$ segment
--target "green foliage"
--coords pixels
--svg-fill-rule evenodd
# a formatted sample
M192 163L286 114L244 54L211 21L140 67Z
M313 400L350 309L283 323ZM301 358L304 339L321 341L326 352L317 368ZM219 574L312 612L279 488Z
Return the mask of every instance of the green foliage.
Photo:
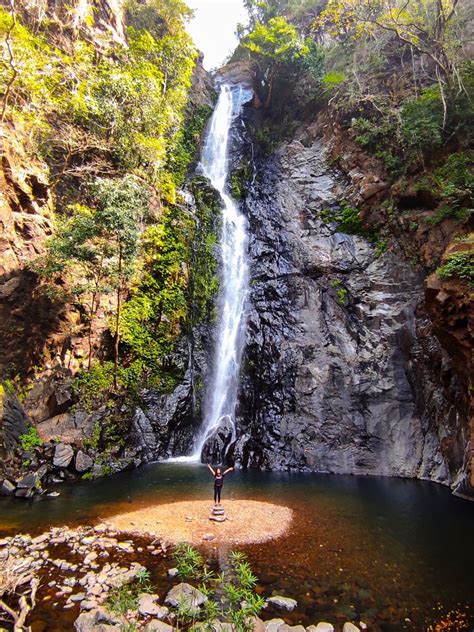
M204 560L200 552L190 545L186 543L180 543L175 548L173 552L179 577L183 580L187 578L200 580L203 574L208 571L207 567L204 564Z
M401 109L402 128L401 128L403 140L407 148L413 148L418 151L420 157L425 156L441 145L442 141L443 127L443 109L439 86L432 86L425 89L419 97L409 100Z
M199 610L187 607L184 603L179 606L177 612L178 621L189 623L199 620L204 629L209 628L216 619L230 622L237 632L250 632L253 628L253 618L257 616L264 606L265 600L254 591L257 580L251 569L246 556L240 552L231 552L229 556L229 573L216 575L208 568L199 552L188 544L180 544L175 549L174 554L180 578L194 580L199 583L199 589L208 597L208 601L203 609Z
M342 286L342 280L336 279L330 283L330 286L336 290L337 300L338 298L338 302L341 306L345 306L349 292L346 288Z
M43 443L39 435L37 430L35 426L30 426L25 434L24 432L19 438L21 449L28 452L32 451L35 447L39 447Z
M64 39L47 17L40 21L31 15L23 25L20 9L11 35L14 60L19 72L12 89L6 116L31 143L26 149L47 161L58 204L55 235L49 240L47 253L34 261L30 267L42 277L42 291L79 306L86 336L89 328L89 367L78 376L75 386L82 403L89 411L106 402L110 392L119 390L133 396L146 378L165 391L173 388L181 374L171 365L170 356L177 341L186 327L209 314L217 285L213 210L197 208L195 218L177 198L176 189L183 184L190 163L195 159L203 128L212 110L207 106L189 107L188 94L197 53L183 25L192 13L182 0L126 0L127 47L116 42L105 32L98 44L85 27ZM92 363L94 320L100 307L106 314L110 336L114 339L115 369L109 360ZM0 8L0 35L5 36L13 22L8 12ZM0 75L0 91L5 91L9 72ZM84 26L93 27L93 16L89 16Z
M282 130L274 126L268 126L264 127L255 128L253 133L255 141L259 148L263 156L270 156L273 152L282 142Z
M460 220L464 220L468 217L469 211L474 205L474 151L468 151L451 154L444 163L430 174L421 179L416 185L416 189L420 191L428 191L442 201L434 214L427 219L428 223L437 224L447 218L454 218Z
M246 161L240 164L236 170L231 173L230 180L230 190L232 195L236 200L240 200L244 198L246 190L246 186L252 178L252 166L250 162Z
M204 128L212 112L211 108L206 105L199 105L191 114L188 118L180 131L176 136L174 150L169 154L168 161L168 168L172 174L173 180L177 186L182 185L186 177L189 166L197 157Z
M378 257L385 252L387 248L387 244L386 240L381 239L376 229L366 227L360 217L358 209L352 206L343 200L337 208L328 209L323 209L320 214L321 220L327 223L336 223L336 230L343 233L357 235L365 238L375 246L375 256ZM338 293L339 301L342 305L345 303L347 296L347 291L341 289ZM339 284L339 280L334 282Z
M83 370L77 374L73 383L73 388L81 404L87 411L92 412L100 406L105 401L113 387L114 377L114 366L112 362L95 363L89 370ZM91 439L90 447L97 448L100 438L100 427L96 424L94 427Z
M216 247L217 218L220 212L220 203L214 192L203 178L195 178L190 187L195 199L195 216L181 206L172 206L162 209L161 222L148 228L142 237L141 250L142 268L139 279L132 289L131 296L124 306L121 319L122 338L127 356L131 362L129 370L136 366L136 382L144 377L164 390L172 390L181 374L173 368L171 358L176 343L183 332L212 315L213 303L218 289Z
M436 272L441 278L447 278L456 277L466 281L469 285L474 285L474 252L473 250L465 252L458 252L448 255L444 264L437 269Z
M261 72L265 79L266 89L265 108L269 106L272 97L274 84L278 70L283 67L291 67L297 64L304 68L304 58L310 54L309 68L316 71L317 62L316 47L309 46L307 41L299 34L297 28L281 16L271 17L267 22L256 22L253 31L244 37L241 42L241 47L249 52L267 70Z
M322 83L328 90L332 90L342 84L345 79L344 73L336 71L331 71L324 74L322 78Z
M359 212L357 208L351 206L343 200L337 209L324 209L321 213L321 220L328 222L337 222L337 231L346 233L366 236L367 232L359 216Z
M303 57L309 52L304 40L301 39L295 26L286 21L283 17L278 16L268 20L266 24L259 22L255 25L254 31L245 37L242 42L242 46L258 57L270 59L272 62L281 63L290 62Z
M12 46L15 65L19 71L14 83L10 116L31 130L30 136L50 163L57 179L69 174L82 175L90 170L100 172L108 162L124 171L135 171L159 187L169 179L166 170L167 154L172 151L182 123L196 52L182 22L189 16L189 9L179 0L152 0L145 6L133 0L128 3L128 47L124 48L110 41L97 57L94 46L86 38L77 40L70 52L54 45L54 33L33 34L18 18L12 33ZM11 16L2 8L0 14L0 34L5 35L11 23ZM3 88L8 77L6 72L2 77Z
M125 584L117 588L112 588L108 595L106 604L108 609L113 613L119 615L126 615L129 610L133 611L138 609L139 594L144 593L153 593L153 588L149 581L150 577L150 573L146 569L138 573L133 583Z
M363 117L355 118L352 123L352 128L356 135L356 139L364 148L372 150L374 155L382 161L389 172L393 174L399 174L402 168L402 160L398 154L399 148L399 144L398 140L399 136L398 124L395 116L391 113L387 111L382 117L371 119Z
M383 161L389 173L393 175L398 175L410 169L418 167L428 160L435 150L441 147L447 138L456 130L460 130L460 121L453 111L445 126L443 122L443 105L439 86L435 85L424 89L419 96L410 98L397 109L387 108L382 112L371 113L370 117L364 116L355 117L352 122L352 128L356 135L356 139L361 145Z

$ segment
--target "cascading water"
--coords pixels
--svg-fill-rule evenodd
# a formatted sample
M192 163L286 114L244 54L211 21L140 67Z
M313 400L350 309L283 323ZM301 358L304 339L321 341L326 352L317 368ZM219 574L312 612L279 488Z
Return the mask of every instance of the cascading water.
M232 123L240 112L242 104L249 100L251 93L239 86L222 85L216 107L212 117L202 153L201 164L202 171L222 197L223 202L220 247L221 269L221 289L218 301L218 322L216 331L217 335L211 381L207 389L207 403L204 408L205 415L202 429L195 442L193 453L189 459L199 460L206 443L224 424L231 434L227 446L235 440L235 419L240 363L242 355L245 323L244 318L245 306L248 287L248 264L246 258L247 235L245 218L240 212L237 204L228 193L227 184L229 172L229 161L228 157L229 139Z

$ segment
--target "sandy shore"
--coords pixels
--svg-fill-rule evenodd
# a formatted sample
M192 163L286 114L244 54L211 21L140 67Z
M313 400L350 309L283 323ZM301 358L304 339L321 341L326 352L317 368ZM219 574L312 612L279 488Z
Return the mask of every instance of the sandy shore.
M223 503L227 519L224 523L216 523L209 520L213 504L208 501L187 501L156 505L139 510L108 517L107 522L120 531L139 534L149 534L173 543L185 541L194 544L204 543L204 536L214 536L208 540L213 543L243 544L247 543L262 542L282 536L289 528L294 514L290 508L265 502L246 500L229 500Z

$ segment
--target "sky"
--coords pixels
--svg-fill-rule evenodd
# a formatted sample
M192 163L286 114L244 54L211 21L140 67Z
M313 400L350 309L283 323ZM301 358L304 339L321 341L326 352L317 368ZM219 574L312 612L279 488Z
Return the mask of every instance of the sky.
M195 10L195 18L188 24L187 29L199 50L204 53L204 67L209 70L220 67L231 52L235 49L237 42L234 34L237 23L247 21L242 0L187 0L186 4Z

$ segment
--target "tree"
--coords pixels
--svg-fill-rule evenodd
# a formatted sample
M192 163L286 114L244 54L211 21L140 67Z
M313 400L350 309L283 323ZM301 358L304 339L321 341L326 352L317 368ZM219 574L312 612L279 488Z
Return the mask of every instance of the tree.
M265 108L269 106L272 96L275 79L281 66L293 62L304 57L309 51L307 44L299 35L295 26L289 23L280 15L269 20L267 24L257 23L254 30L242 40L242 46L251 52L258 60L267 66L264 73L267 89Z
M89 368L92 356L92 323L103 294L116 291L116 308L114 330L114 365L115 387L119 355L121 306L123 294L135 268L141 222L147 203L147 193L134 177L128 176L118 180L98 179L91 186L95 208L75 204L71 209L72 215L58 223L56 234L47 244L47 254L33 262L32 269L48 280L66 279L73 297L85 297L87 308L89 352Z
M456 21L458 0L329 0L327 5L315 22L315 29L328 29L331 36L342 39L359 38L364 36L377 37L377 33L381 31L389 32L401 42L409 46L420 54L428 57L433 64L441 92L444 110L444 123L446 122L447 108L445 89L451 94L456 84L461 91L463 87L457 65L457 52L460 47L460 42L456 40Z
M98 236L108 241L110 249L106 251L110 268L110 277L116 292L116 305L114 343L114 386L117 387L117 374L119 358L121 306L123 292L125 291L127 282L132 276L139 243L140 227L147 201L147 196L142 186L132 176L126 176L122 180L102 179L96 179L92 191L97 203L94 219L95 228Z

